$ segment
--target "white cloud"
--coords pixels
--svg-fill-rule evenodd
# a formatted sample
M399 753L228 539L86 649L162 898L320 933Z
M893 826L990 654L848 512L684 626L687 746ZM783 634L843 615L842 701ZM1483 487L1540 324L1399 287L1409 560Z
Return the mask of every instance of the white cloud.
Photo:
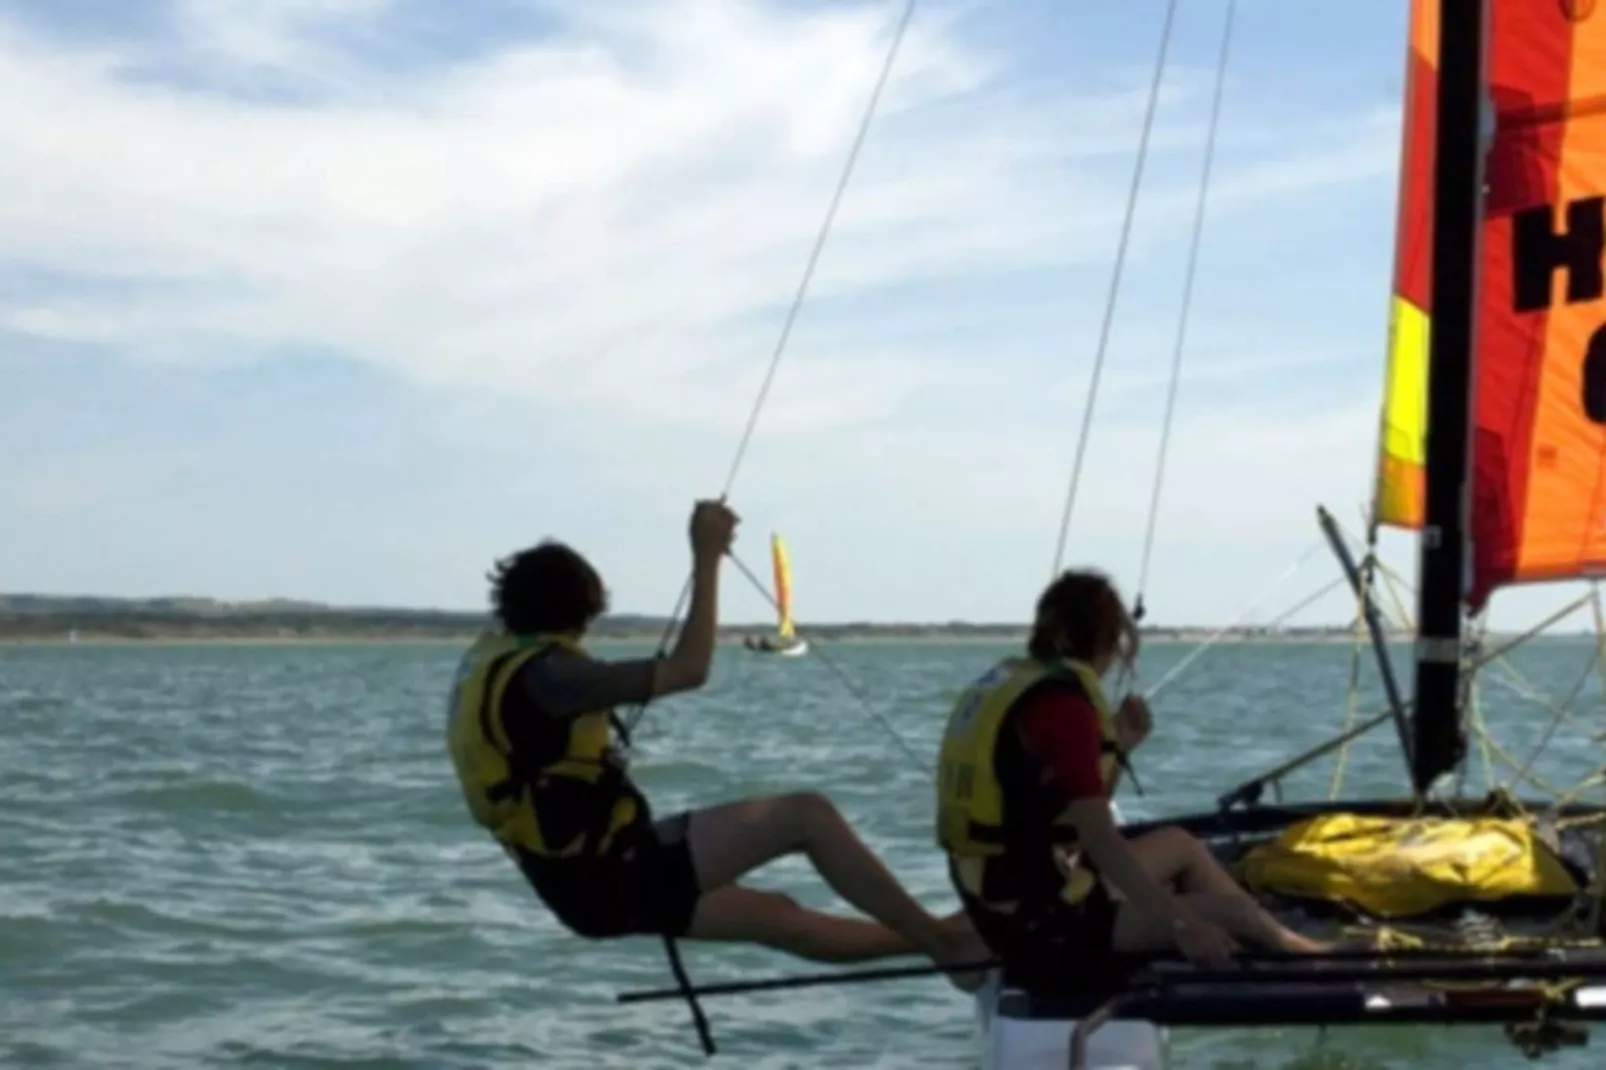
M349 27L354 21L375 19L390 7L390 0L173 0L174 25L190 57L205 62L210 73L250 74L259 70L278 71L293 70L303 76L336 71L341 67L339 52L317 47L313 37L325 28Z
M682 393L703 396L759 365L799 270L886 44L886 12L880 4L799 12L727 0L715 3L583 4L564 9L588 35L527 42L446 70L366 75L338 103L284 105L119 78L139 54L50 50L12 30L0 40L0 132L9 148L0 188L0 254L60 273L174 283L172 289L43 298L4 309L9 328L56 339L81 339L167 359L315 343L440 386L475 381L542 400L617 401L635 412ZM885 108L816 280L819 298L925 278L966 277L1101 254L1112 205L1097 173L1065 166L1107 153L1125 168L1135 99L1096 102L1073 113L1063 97L1027 102L996 81L1000 58L977 55L950 24L914 24ZM267 5L191 1L180 5L185 42L200 54L308 73L338 61L315 34L336 22L371 21L384 11L378 0L283 0ZM1238 178L1262 196L1273 186L1332 180L1273 162L1265 176Z
M580 0L544 4L559 31L435 68L382 69L361 51L393 14L385 0L185 0L177 5L178 52L47 41L0 22L0 259L67 280L67 286L0 298L0 327L147 360L218 362L315 347L380 368L441 394L440 434L508 456L550 445L553 427L616 487L666 504L724 472L887 45L892 8L872 3L811 8L743 0ZM962 11L921 8L753 444L753 499L797 513L868 501L911 526L1014 527L1020 542L1048 543L1062 491L1104 282L1132 160L1147 71L1098 96L1038 78L1028 92L1014 82L1010 55L977 47ZM1309 511L1311 488L1365 489L1374 391L1363 381L1319 414L1262 408L1259 400L1180 416L1166 511L1193 535L1248 543ZM1346 185L1389 171L1398 142L1389 123L1371 114L1269 133L1247 118L1222 133L1260 161L1218 170L1211 220L1298 190ZM1106 398L1153 397L1153 415L1101 423L1076 525L1130 538L1141 531L1176 296L1163 292L1158 319L1111 359ZM1209 71L1170 76L1153 152L1182 154L1175 175L1151 160L1130 272L1186 240ZM1347 342L1291 358L1199 328L1188 366L1189 385L1241 381L1356 348ZM1060 294L1031 299L1039 318L1072 303L1052 361L1041 331L1016 324L1008 283L1041 267L1064 275ZM208 85L153 78L155 68L184 70ZM921 286L965 291L963 299L921 298ZM533 429L518 429L508 412L523 409Z

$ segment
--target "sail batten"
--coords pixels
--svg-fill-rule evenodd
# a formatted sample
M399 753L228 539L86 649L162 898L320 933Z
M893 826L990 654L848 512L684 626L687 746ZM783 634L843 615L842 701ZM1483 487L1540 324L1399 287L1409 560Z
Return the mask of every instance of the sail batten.
M1606 12L1584 3L1489 0L1485 179L1473 362L1475 378L1469 516L1471 575L1465 601L1476 611L1499 586L1580 578L1606 572L1606 214ZM1431 333L1432 176L1438 84L1437 31L1442 0L1413 0L1388 361L1373 508L1378 523L1412 530L1422 527L1427 364Z

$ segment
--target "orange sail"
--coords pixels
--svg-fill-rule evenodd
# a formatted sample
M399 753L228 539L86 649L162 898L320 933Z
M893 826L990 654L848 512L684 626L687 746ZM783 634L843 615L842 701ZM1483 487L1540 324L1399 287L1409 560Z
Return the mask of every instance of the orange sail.
M1494 589L1514 583L1568 579L1606 572L1606 200L1606 10L1596 13L1596 0L1489 0L1487 95L1494 123L1486 164L1476 342L1470 516L1471 562L1470 607L1480 608ZM1402 175L1389 358L1374 509L1378 522L1412 529L1422 525L1428 334L1430 329L1432 176L1439 0L1413 0Z
M1430 318L1432 210L1438 35L1438 0L1413 0L1411 7L1393 288L1391 298L1388 355L1373 511L1377 523L1413 529L1421 526L1424 512L1424 470L1426 431L1426 385Z
M1481 261L1472 466L1472 608L1480 607L1494 589L1505 584L1575 578L1606 569L1606 202L1606 11L1596 12L1595 0L1496 0L1490 4L1488 89L1495 115L1493 142L1487 157Z

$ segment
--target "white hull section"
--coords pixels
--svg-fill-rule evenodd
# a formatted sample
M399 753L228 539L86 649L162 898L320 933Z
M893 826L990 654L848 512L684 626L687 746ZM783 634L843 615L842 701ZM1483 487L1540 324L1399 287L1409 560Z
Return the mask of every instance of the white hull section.
M1023 993L1002 987L999 971L990 971L987 982L976 994L977 1025L980 1042L980 1070L1064 1070L1071 1066L1072 1036L1080 1022L1074 1019L1042 1018L1011 1015L1010 1004L1020 1005ZM1085 1070L1165 1070L1165 1033L1149 1022L1116 1019L1105 1022L1086 1038Z

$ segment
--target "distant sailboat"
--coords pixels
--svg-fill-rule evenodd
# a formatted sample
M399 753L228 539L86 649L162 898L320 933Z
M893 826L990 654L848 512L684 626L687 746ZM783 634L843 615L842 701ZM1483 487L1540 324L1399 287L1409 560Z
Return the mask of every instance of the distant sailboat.
M796 634L792 613L792 581L790 563L785 543L778 533L772 535L771 543L777 625L775 636L747 637L743 643L748 649L759 653L778 654L784 656L801 656L808 651L808 642Z

